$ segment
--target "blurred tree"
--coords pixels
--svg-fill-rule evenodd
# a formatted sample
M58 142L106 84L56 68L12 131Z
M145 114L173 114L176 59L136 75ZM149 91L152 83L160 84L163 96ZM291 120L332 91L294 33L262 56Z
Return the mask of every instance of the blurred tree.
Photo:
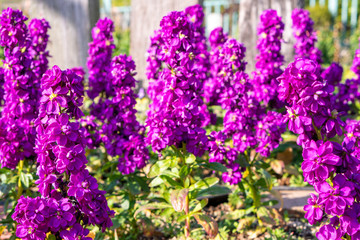
M310 13L310 15L314 22L314 29L318 30L329 29L330 26L332 22L332 16L327 6L325 6L327 5L321 6L318 4L313 7L309 7L308 9Z
M131 0L112 0L112 5L116 7L126 6L130 6L131 2Z

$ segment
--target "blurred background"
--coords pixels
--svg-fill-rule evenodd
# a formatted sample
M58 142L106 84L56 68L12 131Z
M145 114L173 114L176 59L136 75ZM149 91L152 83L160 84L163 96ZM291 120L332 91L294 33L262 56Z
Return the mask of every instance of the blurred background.
M51 24L49 51L52 56L50 64L56 64L63 68L68 68L78 66L86 66L88 44L91 40L91 29L100 17L109 17L114 21L116 28L115 34L116 54L123 53L130 54L137 64L138 80L145 80L146 51L152 32L157 28L162 17L172 10L181 10L190 5L199 3L204 7L206 33L217 27L222 26L229 35L243 42L247 48L248 71L253 70L257 36L256 29L259 17L262 11L268 8L276 9L282 17L285 24L283 51L287 63L293 59L293 41L291 29L291 10L297 7L305 8L309 10L315 23L314 27L318 34L318 46L323 54L324 65L328 65L333 61L339 62L345 67L345 78L347 70L351 64L354 52L358 48L359 28L359 16L360 0L354 0L40 0L39 0L0 0L0 10L9 7L21 9L29 18L46 18ZM142 83L146 88L146 80Z

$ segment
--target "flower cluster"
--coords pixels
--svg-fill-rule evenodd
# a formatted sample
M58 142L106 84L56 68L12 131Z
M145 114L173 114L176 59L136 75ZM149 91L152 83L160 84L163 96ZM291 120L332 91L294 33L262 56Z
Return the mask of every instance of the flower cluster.
M51 198L46 198L48 199L38 197L34 198L26 198L22 195L19 199L13 215L12 216L15 221L19 223L19 224L16 230L16 236L22 239L28 240L37 239L46 239L46 233L50 232L50 231L55 233L60 232L60 236L64 238L68 231L66 228L75 224L76 222L76 212L71 200L67 198L63 198L59 192L53 190L51 194ZM78 237L84 237L87 235L78 235Z
M260 52L256 57L256 65L255 63L256 70L253 74L253 78L251 81L257 90L255 91L256 97L259 102L263 102L267 105L268 104L277 107L281 106L277 97L277 89L278 83L276 78L282 74L281 65L283 64L284 58L280 52L281 48L282 36L284 29L284 24L281 19L277 14L276 10L270 9L263 12L260 17L260 22L258 26L258 34L259 38L257 42L257 48Z
M205 34L205 28L201 25L203 25L204 15L203 9L199 4L192 6L185 9L184 11L188 18L188 21L193 24L194 32L194 41L193 46L197 51L196 59L193 68L197 70L197 78L199 78L202 85L200 89L201 91L200 95L203 95L203 86L209 76L210 68L210 55L207 49L206 39ZM216 124L216 115L209 112L205 103L201 106L200 113L204 116L204 120L201 127L204 127L210 124Z
M196 75L201 85L199 88L201 94L203 90L202 86L208 78L210 66L209 58L209 54L206 43L205 30L203 26L204 15L202 7L199 5L195 5L187 8L183 11L192 30L193 38L191 43L196 52L193 53L194 60L193 61L194 66L192 68L196 71ZM146 73L149 80L149 86L147 91L150 98L153 102L153 105L159 105L158 102L161 101L161 97L166 83L159 77L163 70L163 56L165 53L162 47L165 44L163 39L161 30L155 30L154 34L151 38L151 43L147 53L147 60ZM216 121L215 116L208 111L207 107L204 103L200 109L201 114L204 117L202 127L206 126L211 123L212 124Z
M90 98L94 99L102 93L107 96L111 96L113 95L111 87L109 85L108 79L108 75L110 71L110 67L112 56L112 52L115 47L112 33L114 32L114 25L111 19L107 18L103 18L98 21L95 26L92 30L92 34L93 42L89 43L89 56L87 60L87 66L89 70L89 89L87 93Z
M360 80L360 49L357 49L355 52L355 53L351 69L356 75L358 80L359 78ZM359 41L360 43L360 38Z
M89 89L86 94L93 100L93 102L90 107L90 115L80 121L83 127L87 145L91 149L93 149L100 146L101 140L99 129L101 124L97 124L97 120L101 122L104 121L104 111L107 107L105 102L108 97L114 96L114 92L109 81L109 77L111 70L111 62L113 50L115 47L113 37L114 25L111 19L107 18L102 19L99 19L92 31L92 35L93 41L89 45L89 51L88 49L89 56L87 60L87 66L89 70Z
M149 89L151 89L151 85L156 83L159 78L159 74L162 70L161 51L161 46L163 43L160 30L155 30L153 36L150 37L150 45L147 51L147 57L146 74L148 79L150 80L154 80L155 81L150 81L149 85ZM155 95L149 93L152 91L148 90L149 95L152 100Z
M321 55L322 55L321 51L315 47L317 41L317 37L316 33L313 28L314 23L310 17L308 11L303 9L294 9L292 13L293 29L293 34L296 42L294 46L295 50L295 58L307 58L317 62L318 63L322 63Z
M323 71L322 70L321 76L325 81L326 79L327 85L333 86L334 88L339 85L342 79L343 69L338 63L333 62L330 66Z
M147 91L149 97L153 103L152 105L155 106L159 105L158 101L161 101L161 97L165 86L165 83L159 79L160 74L163 70L162 62L161 57L163 53L161 47L163 45L163 41L161 35L161 30L155 30L153 35L150 39L151 43L147 51L147 60L146 73L148 80L149 78L149 83Z
M43 74L47 67L47 62L48 52L46 52L48 23L46 21L33 19L30 23L29 30L25 23L27 19L20 11L9 8L4 10L0 18L0 45L4 47L4 54L5 56L3 74L4 84L4 101L5 103L0 121L1 128L0 139L0 163L2 167L15 168L20 160L34 157L34 153L33 149L35 141L35 132L32 126L33 122L37 115L37 107L39 96L39 78ZM39 28L38 31L34 28Z
M92 149L100 146L101 140L99 131L100 125L95 121L99 119L100 123L104 121L104 112L106 108L106 99L115 95L110 82L109 77L111 70L111 62L113 50L115 47L113 37L114 25L111 19L107 18L103 18L98 21L92 31L93 42L89 43L89 56L87 60L87 66L89 70L89 89L86 94L93 100L93 102L90 107L90 116L87 116L86 119L82 119L81 122L84 127L84 133L87 140L87 146Z
M3 106L4 96L4 87L3 89L4 83L4 70L1 66L0 68L0 87L1 85L0 90L0 107ZM1 117L1 113L0 115Z
M209 145L209 162L219 162L231 170L222 174L222 180L232 185L236 185L241 181L243 169L240 166L236 161L240 153L234 148L232 148L226 145L226 141L227 139L226 135L222 132L213 132L210 134Z
M280 113L272 111L268 111L257 124L255 127L255 135L257 139L258 144L255 150L263 156L270 156L271 151L278 147L282 139L281 134L286 131L286 125L282 121L283 116Z
M104 230L112 225L110 217L114 214L109 208L103 191L99 191L96 179L90 175L86 169L85 142L78 120L83 114L79 107L82 105L84 91L82 77L69 70L62 71L59 67L55 66L45 73L41 80L42 96L40 100L39 115L35 122L37 134L35 149L38 163L37 174L39 178L35 183L39 185L39 191L43 197L35 199L24 198L21 204L17 205L13 217L20 225L18 225L17 236L33 240L32 236L44 236L49 231L62 234L64 239L74 237L83 237L87 230L79 229L80 220L84 225L98 225ZM52 208L55 213L51 214L48 209ZM50 221L49 218L59 218ZM38 211L34 211L33 204ZM25 229L28 233L33 235L26 235Z
M196 39L195 34L194 25L188 21L187 15L183 12L172 12L162 19L160 25L161 29L157 32L161 37L161 42L158 57L166 67L163 68L159 75L159 81L164 85L163 89L158 96L158 100L152 102L146 123L149 128L147 139L147 143L151 145L154 151L160 152L167 146L175 145L177 147L181 147L185 143L187 151L199 156L204 153L207 140L204 129L201 128L204 118L199 109L204 105L200 94L202 85L200 77L198 79L198 70L196 65L198 52L194 45Z
M231 169L230 173L225 173L222 180L235 184L240 181L242 168L238 164L234 162L239 153L243 153L250 148L254 149L264 156L269 156L270 152L279 145L281 138L281 134L285 131L285 127L281 120L283 115L270 111L266 113L265 108L260 105L255 96L253 87L250 83L248 75L244 72L246 64L243 60L245 56L245 47L234 39L228 39L219 50L218 59L219 68L217 73L218 81L222 83L222 87L219 97L219 103L226 112L224 119L224 128L222 133L213 133L210 139L210 161L217 161L224 164ZM227 139L232 139L234 148L228 148L223 146ZM221 154L217 155L219 150ZM226 154L228 150L229 156Z
M345 83L340 83L342 77L338 72L339 77L335 77L339 79L338 84L333 85L338 87L338 91L334 94L333 99L336 105L336 109L340 112L345 115L351 115L356 113L356 111L353 106L354 106L356 101L360 99L360 72L359 68L360 60L360 49L357 49L355 53L351 69L355 74L357 76L351 79L346 79ZM336 75L336 71L333 70L332 73L329 73L329 77ZM340 69L340 66L336 68ZM332 63L329 68L333 65Z
M36 87L39 88L40 86L40 80L42 76L48 68L48 61L49 53L46 49L49 38L48 31L50 27L49 23L44 19L32 19L29 23L29 30L30 38L32 39L32 43L29 52L33 59L31 64L31 68L36 76Z
M320 76L320 66L312 60L299 58L288 66L283 75L279 77L280 83L280 99L288 103L286 119L290 130L299 135L298 142L304 148L302 168L305 181L314 186L318 196L312 195L304 209L307 213L305 217L313 224L327 219L327 215L332 217L327 225L322 226L317 234L318 239L338 239L346 235L355 238L360 234L360 225L357 210L359 206L357 199L359 199L359 167L360 161L355 153L356 138L352 134L356 132L356 125L345 127L349 132L342 144L328 140L337 135L341 136L343 132L341 127L345 125L340 119L331 98L333 87Z
M204 13L202 7L199 5L195 5L187 8L184 11L187 16L189 21L193 23L194 33L194 41L193 45L194 49L197 49L197 52L195 64L195 68L197 71L197 75L201 80L201 84L207 79L209 72L210 66L209 57L209 53L207 49L206 39L205 34L205 28L203 27Z
M360 99L360 92L359 88L360 84L360 81L356 79L346 79L345 83L341 83L337 86L339 90L335 93L333 97L333 101L335 102L335 106L338 111L345 115L352 114L354 113L354 109L352 107L355 103L356 101Z
M205 80L204 85L204 100L210 105L219 105L219 96L221 92L223 83L222 82L218 75L221 71L221 65L218 61L220 57L220 52L224 43L227 41L228 37L223 31L221 27L215 29L211 32L209 36L209 40L211 48L210 55L210 65L211 65L209 78Z
M96 148L103 141L108 154L114 157L119 156L119 163L118 167L120 172L127 174L134 172L136 168L140 168L144 167L149 157L149 153L144 143L144 127L140 125L136 119L136 110L134 109L137 95L133 91L136 82L134 78L135 64L130 58L125 55L121 55L112 59L112 52L114 47L112 33L114 30L113 22L107 18L99 20L92 32L94 41L90 45L88 62L88 66L90 73L89 80L90 88L88 94L94 101L90 108L91 110L90 115L81 120L88 148ZM96 103L94 98L101 95ZM101 88L97 87L101 84Z
M345 129L345 135L344 142L348 144L354 144L354 152L352 153L355 157L360 159L360 121L356 120L347 120Z
M119 161L118 170L124 174L128 174L134 172L136 168L140 169L144 167L149 157L149 153L144 141L144 136L145 128L139 124L135 117L136 111L134 108L136 103L135 99L137 97L133 90L136 81L134 78L135 64L133 60L125 55L120 55L113 58L111 65L111 78L109 79L115 95L112 99L105 100L106 108L104 111L104 123L101 131L102 139L109 155L114 156L119 156Z

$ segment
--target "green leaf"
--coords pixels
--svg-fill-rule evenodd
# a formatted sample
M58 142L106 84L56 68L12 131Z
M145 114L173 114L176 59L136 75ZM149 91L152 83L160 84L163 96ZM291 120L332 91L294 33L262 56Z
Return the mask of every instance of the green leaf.
M195 195L195 198L202 197L208 196L206 197L212 196L223 195L230 194L232 191L228 188L229 187L216 185L200 191Z
M171 178L179 178L179 174L176 173L172 171L166 170L164 171L163 172L162 170L161 175L170 177Z
M225 166L220 163L216 162L210 162L203 165L203 166L210 169L221 172L227 172L228 170Z
M144 177L134 176L134 180L139 184L144 192L150 192L150 189L146 181L146 178Z
M210 177L200 180L194 184L190 186L189 190L194 190L194 189L198 190L211 187L217 183L218 183L219 179L216 177Z
M158 161L151 167L149 173L148 172L148 177L151 178L158 176L159 176L159 174L165 170L171 165L172 161L172 159L170 158L164 160Z
M123 210L128 210L130 205L130 202L127 195L123 200L124 201L120 204L121 206L121 208L125 209Z
M30 182L32 179L32 175L30 174L26 174L22 172L21 171L20 180L22 184L25 188L29 188Z
M262 206L257 209L257 216L259 220L263 222L271 225L275 225L276 223L270 212L267 208Z
M267 187L270 191L271 190L273 186L272 185L272 178L269 172L264 169L260 169L261 174L263 175L266 182Z
M214 238L218 233L218 225L216 221L209 216L208 216L204 214L198 214L193 216L195 217L195 218L198 223L199 224L203 227L205 231L210 238Z
M187 218L185 217L190 217L200 214L197 212L190 212L189 214L185 214L180 216L180 217L177 218L177 222L182 222Z
M136 218L136 215L140 212L146 209L162 209L171 208L172 210L172 205L168 203L162 202L151 202L153 203L149 203L141 206L134 214L134 218Z
M46 239L49 240L56 240L56 239L55 235L51 234L49 235L48 235Z
M150 182L149 187L154 187L159 185L163 183L164 182L162 178L159 176L155 178Z
M133 195L137 195L141 193L141 186L139 184L138 185L136 181L131 181L128 183L130 192Z
M158 176L160 173L160 169L161 171L159 164L155 163L156 164L152 165L148 174L148 177L151 178Z
M186 164L190 164L194 162L195 162L196 158L194 154L188 153L185 155L185 162Z
M105 163L102 167L102 171L104 171L110 168L114 165L119 164L116 162L110 162L112 161Z
M238 157L238 162L240 166L245 168L249 166L250 166L246 159L244 158L246 157L240 157L239 159Z
M9 194L11 190L15 187L15 184L13 183L9 184L3 183L5 184L0 183L0 198L2 198L8 194Z
M161 175L160 178L169 184L174 187L182 187L182 185L178 182L177 182L170 177L166 175Z
M172 205L175 211L180 212L181 212L184 210L186 203L186 198L188 194L189 190L187 189L176 189L172 191L170 199Z
M179 174L181 179L184 180L185 180L185 179L190 173L190 167L188 165L184 165L180 170Z
M254 208L253 206L247 209L237 209L231 212L225 216L225 219L235 220L243 218L253 212Z
M188 215L181 215L181 216L177 218L177 222L180 223L184 221L185 221L185 220Z
M195 207L191 212L193 213L201 211L207 204L208 203L208 199L202 199Z
M189 187L191 182L190 179L191 178L186 178L184 182L184 187L187 188Z
M165 217L169 217L173 215L175 211L173 208L167 208L165 209L164 209L160 215L160 216Z
M275 206L278 202L278 200L267 200L269 201L264 201L262 204L262 205L267 206Z

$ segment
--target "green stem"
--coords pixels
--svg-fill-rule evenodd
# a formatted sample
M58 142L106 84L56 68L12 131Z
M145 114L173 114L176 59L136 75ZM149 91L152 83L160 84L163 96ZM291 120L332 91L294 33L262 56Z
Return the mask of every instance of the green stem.
M248 184L250 189L250 193L253 200L253 205L255 208L255 209L259 207L261 203L260 199L260 195L258 191L259 190L255 188L254 183L255 183L253 179L253 174L250 167L247 167L248 171L249 171L249 175L248 180L249 180Z
M260 199L260 195L257 189L255 188L254 183L255 183L253 179L253 174L251 168L251 166L248 166L247 169L247 170L249 173L248 177L247 175L248 182L244 179L245 181L248 185L250 189L250 194L253 200L253 205L255 208L255 209L259 207L261 203ZM247 149L244 153L247 162L250 165L250 161L248 151L250 149Z
M185 236L187 240L190 236L190 224L189 207L189 196L187 193L185 200L185 206L184 210L186 215L187 215L185 221ZM186 148L186 144L184 143L182 143L182 156L185 156L187 152ZM187 165L185 159L182 160L184 161L182 161L185 166ZM189 176L188 175L189 181L191 181ZM188 174L191 174L191 170L193 169L190 169L190 173ZM185 180L186 182L186 179Z
M18 169L18 186L17 199L16 197L17 201L21 196L23 192L23 187L21 181L21 176L24 165L24 160L22 160L19 162Z
M171 147L175 152L178 157L179 157L180 161L180 163L185 163L184 157L183 157L185 154L186 153L182 154L176 146L172 145Z
M190 237L190 216L187 216L185 222L185 236L186 238ZM189 213L189 197L187 194L185 201L185 208L184 210L186 215L190 214Z
M247 197L246 191L242 183L240 181L238 184L239 188L243 193L244 195L245 200Z
M318 140L322 140L321 132L315 125L314 121L312 119L312 125L315 130L316 134L317 134Z

